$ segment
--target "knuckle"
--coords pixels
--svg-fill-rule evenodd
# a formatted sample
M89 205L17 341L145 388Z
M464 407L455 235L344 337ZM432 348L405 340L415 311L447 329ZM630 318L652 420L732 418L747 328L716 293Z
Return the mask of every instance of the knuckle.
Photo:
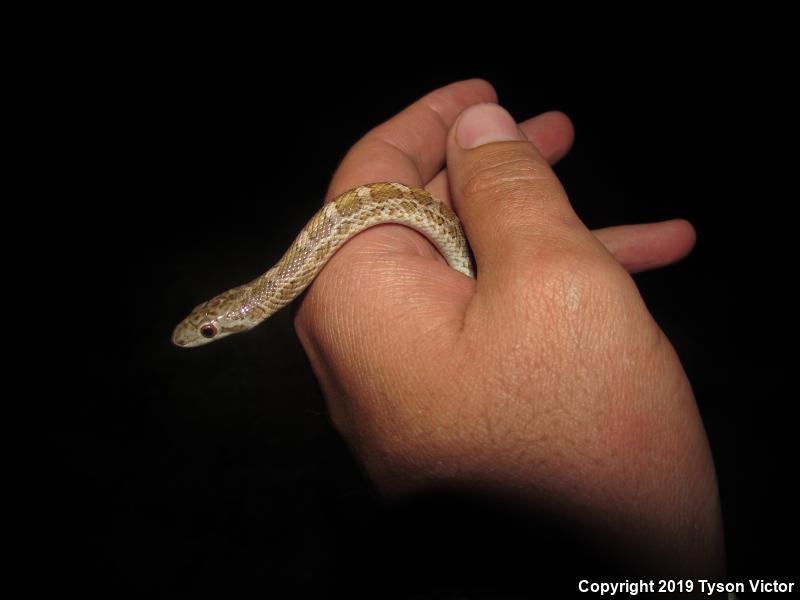
M554 176L549 166L540 158L529 155L520 156L516 151L513 155L490 155L473 170L465 181L463 188L463 194L467 197L482 197L499 193L508 193L516 195L531 188L549 184Z

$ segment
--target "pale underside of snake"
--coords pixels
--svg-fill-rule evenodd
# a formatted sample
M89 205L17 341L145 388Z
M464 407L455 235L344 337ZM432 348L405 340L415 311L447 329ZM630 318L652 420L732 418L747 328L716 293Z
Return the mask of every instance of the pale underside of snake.
M359 233L373 226L388 223L401 224L419 231L433 243L451 267L469 277L474 277L468 246L460 222L453 211L424 190L397 183L373 183L345 192L327 204L310 220L278 263L268 271L248 283L229 290L196 307L175 329L172 338L173 343L181 347L199 346L235 333L250 330L300 295L344 243Z

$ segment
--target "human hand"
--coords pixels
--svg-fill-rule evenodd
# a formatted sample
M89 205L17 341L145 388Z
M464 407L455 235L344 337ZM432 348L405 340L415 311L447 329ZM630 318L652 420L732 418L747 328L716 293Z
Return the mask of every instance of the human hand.
M427 239L410 229L390 224L370 229L343 246L313 283L296 315L296 327L327 400L334 423L379 488L392 496L443 484L466 484L527 499L632 546L647 548L653 565L666 563L683 574L721 572L722 538L715 474L706 438L688 380L672 347L650 315L628 273L669 264L688 253L695 238L690 224L680 221L590 231L580 222L550 166L568 151L572 138L571 124L561 113L546 113L516 126L496 102L494 91L482 80L460 82L435 91L371 132L351 149L334 177L327 198L364 183L395 180L427 189L458 212L477 261L477 281L451 270Z

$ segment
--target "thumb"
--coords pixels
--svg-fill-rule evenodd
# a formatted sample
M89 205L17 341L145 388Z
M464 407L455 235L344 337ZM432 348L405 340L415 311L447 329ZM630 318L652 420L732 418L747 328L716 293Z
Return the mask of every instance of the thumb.
M467 108L458 118L449 135L447 161L454 206L462 221L478 265L479 275L512 274L516 277L537 266L537 255L554 250L584 249L597 252L597 242L575 214L557 177L534 145L529 142L509 113L496 104L479 104Z

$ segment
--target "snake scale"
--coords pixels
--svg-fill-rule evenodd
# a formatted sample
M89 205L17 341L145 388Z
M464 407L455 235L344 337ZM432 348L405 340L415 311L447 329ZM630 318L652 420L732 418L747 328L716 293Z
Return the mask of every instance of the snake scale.
M268 271L248 283L229 290L196 307L175 329L172 338L174 344L181 347L199 346L239 332L250 330L296 298L309 285L331 257L345 242L366 229L379 224L392 223L405 225L422 233L435 245L451 267L470 277L474 277L468 246L460 222L453 211L426 191L399 183L384 182L361 186L339 195L313 216L278 263Z

